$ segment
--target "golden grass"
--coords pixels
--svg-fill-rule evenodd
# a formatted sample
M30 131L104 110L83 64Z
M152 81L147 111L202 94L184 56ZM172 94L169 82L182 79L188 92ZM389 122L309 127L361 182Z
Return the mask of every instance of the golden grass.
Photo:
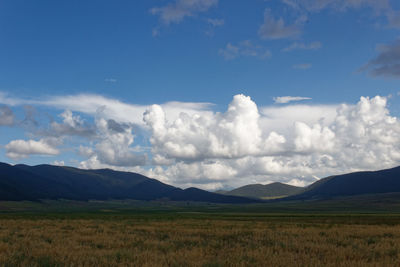
M400 266L400 225L367 225L351 224L301 223L283 218L279 221L260 220L248 221L216 219L195 219L191 218L172 220L126 218L117 220L89 219L36 219L14 219L0 220L0 266L211 266Z

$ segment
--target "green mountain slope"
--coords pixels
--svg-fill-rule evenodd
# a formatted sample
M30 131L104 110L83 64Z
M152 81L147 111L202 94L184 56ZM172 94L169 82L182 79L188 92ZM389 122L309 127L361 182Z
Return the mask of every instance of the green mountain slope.
M263 199L283 197L292 195L302 192L303 188L277 182L265 185L259 184L253 184L247 185L234 189L230 191L216 191L218 193L226 195L239 196L257 198L265 198Z

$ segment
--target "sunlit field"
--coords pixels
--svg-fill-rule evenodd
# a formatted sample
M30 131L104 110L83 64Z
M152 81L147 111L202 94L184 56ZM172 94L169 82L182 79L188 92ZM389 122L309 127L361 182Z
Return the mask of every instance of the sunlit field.
M52 215L7 214L0 215L0 266L232 266L394 266L400 265L400 216L384 214L375 215L327 214L268 214L177 212L116 213L112 211L104 210L97 213Z

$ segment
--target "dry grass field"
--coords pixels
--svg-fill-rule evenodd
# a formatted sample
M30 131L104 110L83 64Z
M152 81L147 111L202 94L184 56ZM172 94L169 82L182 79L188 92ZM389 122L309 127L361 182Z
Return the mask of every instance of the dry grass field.
M121 216L105 215L86 218L72 217L55 218L20 216L0 217L0 266L400 266L400 217L384 215L368 216L314 216L267 215L259 216L245 215L214 216L210 214L201 216L195 214L183 216L178 214L133 216Z

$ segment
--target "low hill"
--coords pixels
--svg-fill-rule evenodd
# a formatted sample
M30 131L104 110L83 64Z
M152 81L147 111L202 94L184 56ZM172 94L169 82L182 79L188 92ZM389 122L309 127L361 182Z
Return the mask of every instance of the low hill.
M287 198L284 200L303 200L322 199L326 199L343 196L350 196L370 194L376 194L400 192L400 167L376 171L371 171L357 172L329 177L322 179L307 187L305 191L299 194Z
M234 189L230 191L217 191L216 193L227 195L238 196L257 198L276 198L288 196L293 195L299 193L304 190L302 187L298 187L282 183L277 182L265 185L259 184L253 184L247 185Z
M47 165L30 166L24 165L17 165L13 166L4 163L0 163L0 200L29 200L54 199L87 200L92 199L96 200L117 199L153 200L162 199L178 201L193 201L223 203L244 203L255 202L254 200L242 197L220 195L199 189L191 188L184 190L161 182L136 173L114 171L109 169L91 170L84 170L76 168Z

